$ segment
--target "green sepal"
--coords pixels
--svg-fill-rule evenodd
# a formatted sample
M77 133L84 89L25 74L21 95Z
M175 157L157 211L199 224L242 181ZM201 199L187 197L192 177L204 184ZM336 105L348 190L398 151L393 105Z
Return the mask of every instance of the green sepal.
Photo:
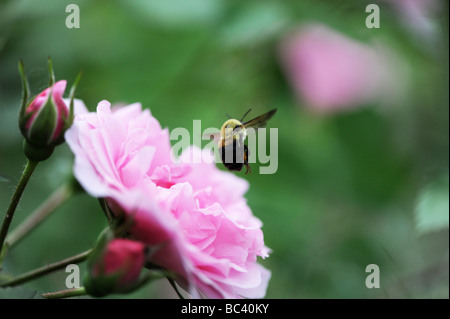
M58 115L56 109L55 103L52 97L52 87L50 87L50 91L44 104L38 112L27 132L26 137L29 142L36 146L40 146L45 147L50 144L55 145L57 144L52 142L52 137L55 131L57 123L57 119Z
M49 81L49 87L53 86L53 85L55 82L55 76L53 68L53 64L51 59L52 58L48 57L48 66L50 78Z
M104 297L115 292L116 292L117 281L118 281L120 277L120 272L110 275L92 276L89 274L83 278L83 286L85 287L86 293L93 297L99 298Z
M168 276L153 273L142 276L136 281L125 284L118 284L120 279L125 273L127 269L119 269L113 273L107 275L103 273L103 269L97 269L100 274L94 275L93 273L95 265L102 265L101 261L104 257L107 245L116 237L114 233L108 226L98 237L96 246L91 252L87 264L88 271L87 272L83 279L83 286L85 287L86 293L93 297L99 298L104 297L110 294L123 294L131 292L141 287L152 280L158 279Z
M26 123L30 120L33 115L32 113L27 113L29 114L24 113L24 114L21 113L19 117L19 128L21 132L21 133L25 138L28 134L28 132L26 128ZM34 98L33 99L34 101Z
M99 236L95 247L90 254L87 264L88 271L83 280L83 285L86 289L86 293L94 297L103 297L114 292L117 286L117 282L122 275L123 274L119 271L113 274L107 275L101 274L97 275L93 275L95 265L100 264L104 256L106 248L109 242L113 240L114 236L110 228L106 228ZM103 273L103 269L99 269L99 273Z
M104 251L108 243L114 238L113 234L109 228L105 228L100 234L97 239L96 245L90 254L88 261L88 265L90 269L91 268L103 257Z
M73 124L74 116L74 104L75 92L79 82L80 82L81 78L83 73L81 71L77 76L71 88L69 97L70 99L69 111L69 115L66 121L65 122L65 129L67 129Z
M74 100L76 88L81 78L82 74L82 72L80 72L77 76L74 83L71 88L69 98L70 99L69 106L69 113L67 118L63 118L64 124L64 126L62 132L57 138L57 139L52 142L55 146L61 144L66 141L65 140L64 132L68 129L70 128L73 123L74 119Z
M83 286L85 287L86 293L93 297L99 298L104 297L110 294L124 294L132 292L140 288L146 284L154 280L159 279L166 277L164 274L155 274L153 273L142 276L136 281L130 284L126 285L122 285L118 286L117 283L119 279L123 275L123 271L119 271L114 274L104 276L95 278L88 275L84 277Z
M39 162L43 161L49 158L52 154L54 150L54 147L52 146L43 147L39 146L39 147L35 146L29 142L25 139L23 145L23 149L26 156L30 161Z
M101 262L105 252L105 250L109 242L113 240L114 236L112 232L109 228L105 228L100 234L97 240L96 246L93 249L90 254L87 263L87 265L90 273L94 267L97 263Z
M26 109L28 102L27 104L29 97L29 87L27 79L25 74L24 67L22 60L19 60L18 67L22 82L22 98L21 105L19 113L19 127L22 133L23 134L24 134L25 124L31 116L31 115L26 116Z

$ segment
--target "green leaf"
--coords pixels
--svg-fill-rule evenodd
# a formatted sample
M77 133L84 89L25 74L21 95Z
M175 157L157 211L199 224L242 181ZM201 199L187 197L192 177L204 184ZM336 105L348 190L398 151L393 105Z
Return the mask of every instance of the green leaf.
M0 288L0 299L44 299L41 295L41 293L37 291L23 288L21 287L9 287L7 288Z
M449 224L449 174L447 172L426 186L420 195L419 194L418 203L416 209L416 225L417 229L421 234L439 230L444 228L448 228Z

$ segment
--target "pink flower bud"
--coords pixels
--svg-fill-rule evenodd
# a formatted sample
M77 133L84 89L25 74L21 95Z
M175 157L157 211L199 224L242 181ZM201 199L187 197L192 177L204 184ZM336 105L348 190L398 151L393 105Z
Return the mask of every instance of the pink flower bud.
M97 297L101 297L111 293L123 293L131 290L138 285L141 270L145 262L145 247L142 243L126 239L114 239L105 244L101 239L90 260L89 273L85 280L86 291L91 295Z
M28 83L25 74L23 63L19 61L19 71L22 79L23 89L23 95L19 117L19 127L25 139L24 146L24 151L29 160L38 162L46 159L52 154L54 147L64 142L64 133L73 124L73 112L74 94L76 86L82 74L77 77L70 93L70 99L65 101L63 95L67 84L67 80L62 80L55 83L52 63L49 58L50 86L35 97L29 102L29 92Z
M94 273L97 275L109 275L119 273L118 284L124 285L128 283L133 282L138 278L144 262L144 245L138 242L124 239L116 239L108 244L102 261L95 266Z
M63 94L65 90L67 82L62 80L57 82L37 95L26 107L24 112L21 116L20 123L21 131L28 142L37 147L55 146L63 142L64 129L69 119L69 106L63 100Z

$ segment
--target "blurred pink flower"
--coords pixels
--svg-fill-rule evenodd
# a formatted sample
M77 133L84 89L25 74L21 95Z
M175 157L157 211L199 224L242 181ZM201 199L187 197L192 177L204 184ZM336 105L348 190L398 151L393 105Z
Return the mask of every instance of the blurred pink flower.
M66 135L66 139L75 156L74 173L81 185L93 196L108 198L108 202L115 215L122 215L134 221L129 232L134 240L138 240L151 247L150 262L176 273L178 283L195 297L203 295L212 298L264 297L271 272L256 263L258 256L267 257L269 250L264 244L261 221L254 217L243 196L248 188L248 182L230 173L219 170L211 161L195 164L172 163L170 155L171 151L168 131L162 128L148 110L142 110L140 104L134 104L111 111L109 102L103 101L98 104L96 113L78 113L73 125ZM193 153L198 155L201 151L195 147L182 153L181 162Z
M377 99L381 96L389 95L398 80L397 69L387 51L382 48L368 46L341 34L323 25L317 24L309 24L289 34L281 43L281 58L283 66L289 81L299 99L307 103L306 105L317 111L335 111L357 107L363 104Z

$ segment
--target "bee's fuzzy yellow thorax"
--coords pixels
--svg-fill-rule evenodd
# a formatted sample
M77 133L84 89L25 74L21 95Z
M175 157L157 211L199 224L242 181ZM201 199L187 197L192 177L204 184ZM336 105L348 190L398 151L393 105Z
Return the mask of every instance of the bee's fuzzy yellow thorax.
M238 135L234 132L233 134L233 130L237 127L242 125L243 124L239 121L235 119L229 119L231 120L227 120L223 125L221 129L221 137L224 138L233 138L231 137L235 134ZM242 134L242 132L240 132L239 135Z

